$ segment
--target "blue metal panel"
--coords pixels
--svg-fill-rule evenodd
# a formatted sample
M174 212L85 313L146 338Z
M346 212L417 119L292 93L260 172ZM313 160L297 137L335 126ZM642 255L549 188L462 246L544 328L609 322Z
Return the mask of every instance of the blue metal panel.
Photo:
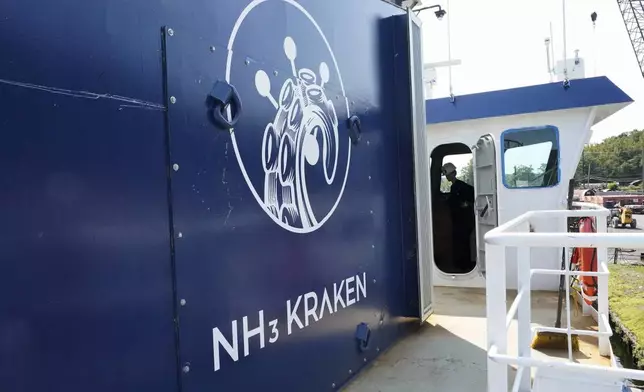
M0 164L4 168L0 181L2 227L0 241L3 251L0 274L0 386L7 391L63 390L70 391L170 391L176 389L172 311L172 292L168 234L163 123L163 113L150 106L58 91L45 86L66 86L73 83L63 78L49 78L44 76L38 86L3 84L0 88L1 119L3 140L0 144ZM26 73L47 64L28 62Z
M73 0L55 3L30 0L0 2L0 123L0 165L3 169L0 178L0 248L0 390L10 392L63 391L76 392L177 391L177 373L169 237L166 164L159 28L154 7L146 2Z
M458 96L453 104L449 98L432 99L426 101L427 124L432 124L465 120L532 113L537 112L633 102L631 98L606 77L602 76L591 78L572 80L570 88L564 90L562 82L554 83Z
M0 67L0 162L5 170L0 178L3 256L0 268L0 389L33 392L54 389L72 392L245 390L326 390L340 385L410 328L417 300L413 193L410 155L411 125L399 119L409 115L409 85L391 76L407 74L406 50L404 12L383 1L249 1L199 0L194 3L139 0L71 0L58 4L37 0L9 0L0 5L2 41ZM266 71L274 99L293 70L283 47L287 35L297 47L295 69L308 68L324 83L327 105L307 105L308 120L337 118L337 138L317 137L317 158L312 140L307 140L306 182L310 208L298 207L318 220L305 229L301 219L293 219L286 229L263 208L266 183L261 151L266 127L277 114L270 99L259 94L255 80L258 70ZM225 80L228 60L230 65L229 81L239 90L245 110L233 133L216 128L207 116L206 96L216 80ZM343 286L344 305L301 329L294 323L290 336L287 329L287 303L313 291L318 297L318 317L326 289L335 307L334 284ZM214 371L213 328L230 340L233 320L237 320L239 361L221 352L221 369ZM244 356L243 317L248 316L249 330L257 326L259 310L264 312L265 347L261 349L259 335L249 339L249 356ZM349 115L360 116L363 139L350 147L346 122ZM355 328L363 322L372 329L368 350L359 351ZM239 15L245 16L229 49L229 39ZM334 180L323 177L332 172L337 144L338 162ZM278 339L272 343L272 320L277 320ZM305 316L301 297L298 314L304 324Z
M381 64L394 70L395 83L383 83L386 92L382 96L381 107L389 107L393 110L395 122L391 128L396 129L399 159L397 167L382 168L385 170L394 170L398 172L398 188L400 193L401 227L401 243L403 254L403 278L401 282L401 287L391 291L390 304L396 304L398 293L404 292L404 306L401 310L402 315L410 317L418 316L420 307L419 301L418 268L417 227L414 176L414 150L412 132L414 128L410 98L411 75L409 71L409 47L408 36L409 22L407 18L395 17L381 21ZM397 32L391 37L383 36L391 31ZM390 52L395 52L398 56L390 56ZM390 268L395 269L398 265L392 264ZM390 97L396 97L395 102L391 101ZM395 335L396 331L391 331L391 335Z
M332 2L268 0L249 3L224 2L207 22L221 34L202 33L192 25L200 25L199 19L183 26L168 23L166 38L167 77L172 161L179 169L172 174L172 185L178 296L187 302L179 311L181 362L191 370L182 377L185 392L219 388L226 390L328 390L343 383L399 336L404 306L403 259L401 223L401 186L412 192L411 183L399 184L400 161L397 131L409 131L409 125L397 126L393 109L394 24L381 24L382 18L403 12L383 2ZM243 113L232 131L218 128L210 122L205 102L215 82L227 81L235 87L242 101ZM325 288L334 307L334 283L348 304L346 286L356 291L348 295L353 305L322 312ZM359 323L367 323L372 330L369 350L360 352L354 334ZM362 140L351 146L346 121L350 115L358 115L362 124ZM294 99L287 91L303 91L302 114L287 103ZM316 86L290 88L308 77L293 78L305 68ZM303 328L288 319L289 300L297 309ZM249 331L259 327L261 310L264 328L245 342L244 317ZM280 155L279 145L291 140L294 153ZM305 320L306 293L316 316ZM365 296L348 278L359 279L367 291ZM402 100L409 101L409 85L401 85ZM384 54L379 47L382 37L391 43ZM322 130L314 137L316 123L329 132L325 140ZM289 110L286 122L279 122L281 110ZM273 177L273 170L291 174ZM293 199L292 209L280 208ZM301 218L308 212L315 220ZM327 12L335 7L343 12ZM319 95L323 104L315 104Z

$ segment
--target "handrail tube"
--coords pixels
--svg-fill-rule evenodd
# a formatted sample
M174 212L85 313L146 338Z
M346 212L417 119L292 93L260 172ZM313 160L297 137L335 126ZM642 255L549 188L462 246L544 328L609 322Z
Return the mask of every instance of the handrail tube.
M510 325L515 316L519 306L523 298L524 294L524 290L522 290L518 292L518 293L510 307L507 313L506 320L506 327L507 329Z
M594 337L603 336L608 336L608 337L612 336L612 332L602 332L590 330L584 330L572 329L569 331L573 334L588 336L596 336ZM561 328L542 326L532 326L533 331L549 332L567 334L568 330L567 328Z
M605 326L607 326L609 329L610 331L610 325L609 320L607 315L603 313L598 313L598 314ZM611 332L612 334L612 331Z
M566 271L562 270L542 269L532 269L531 272L532 275L536 274L547 275L559 275L582 276L592 276L596 277L601 276L609 276L609 272L603 272L581 271Z
M519 392L520 390L521 385L521 381L525 367L521 366L522 367L518 367L512 387L512 392Z
M486 332L488 349L492 346L497 346L502 353L506 352L508 342L507 329L505 323L505 317L507 314L506 301L506 277L505 248L497 246L492 246L488 244L485 248L486 256L489 260L499 261L486 274L486 309L487 325ZM487 391L491 392L502 391L507 391L509 388L507 366L493 362L490 358L487 360ZM529 353L523 353L523 355L529 355Z
M524 294L520 305L517 310L517 354L526 357L532 357L531 343L533 339L533 333L531 329L531 276L530 272L531 262L531 252L529 247L521 247L517 249L517 281L519 291ZM525 391L531 389L531 376L530 372L526 372L520 376L520 389ZM527 221L523 229L529 229Z
M566 327L568 350L568 356L571 363L573 360L572 344L571 327L572 319L571 315L570 302L570 275L569 264L564 262L564 269L567 274L564 274L565 280L565 303L566 307L567 329Z
M572 362L562 361L548 361L534 358L518 357L501 354L498 354L498 348L494 345L489 349L488 357L495 362L508 365L516 365L524 367L551 368L566 369L572 372L584 374L595 373L600 373L606 376L611 376L617 379L631 379L644 381L644 371L639 370L591 365L586 365Z
M601 322L607 330L608 336L612 336L613 334L613 332L610 326L610 324L607 315L602 313L599 313L599 315ZM606 332L602 332L600 329L599 334L600 332L600 336L602 336L602 334L606 334Z
M586 207L590 210L609 210L604 207L600 205L595 204L586 202L573 202L573 207Z
M515 365L519 368L512 387L513 391L530 390L530 368L556 368L588 375L593 373L610 377L620 381L626 378L644 380L644 371L585 365L573 363L571 334L598 337L600 355L608 355L610 351L609 337L613 334L608 318L607 282L609 274L606 252L607 247L621 247L636 248L644 246L644 234L607 233L605 217L610 215L610 211L600 206L573 203L578 207L589 207L589 210L558 210L530 211L492 230L485 235L486 251L490 260L502 261L492 268L488 268L486 310L488 317L488 391L507 390L507 365ZM530 319L530 279L535 274L566 276L566 328L532 327ZM573 329L571 325L570 296L570 276L594 276L599 278L598 310L596 310L599 331ZM562 248L597 248L599 271L570 271L567 264L564 269L530 269L530 248ZM568 342L568 362L532 359L529 338L535 331L546 331L566 334ZM597 233L534 232L531 225L542 218L596 217ZM505 275L506 247L517 247L518 292L509 309L505 312L507 297ZM517 321L519 350L517 355L507 355L507 333L515 316ZM505 323L501 320L505 313Z
M534 215L533 211L529 211L529 212L510 220L490 231L491 232L497 231L504 232L508 231L508 230L517 226L524 222L530 220L528 219Z
M606 209L604 210L550 210L534 211L533 218L536 214L537 219L538 218L569 217L595 217L610 216L610 210Z
M544 247L548 248L559 247L579 247L592 248L603 247L636 248L641 247L644 243L644 235L631 233L626 234L618 233L502 233L492 230L485 235L485 243L492 245L496 245L508 247L530 246L531 247Z
M494 232L505 232L508 230L517 226L525 221L528 221L532 218L536 218L540 219L558 217L594 217L609 216L611 212L607 209L598 209L596 210L549 210L529 211L519 216L508 221L489 232L488 234Z

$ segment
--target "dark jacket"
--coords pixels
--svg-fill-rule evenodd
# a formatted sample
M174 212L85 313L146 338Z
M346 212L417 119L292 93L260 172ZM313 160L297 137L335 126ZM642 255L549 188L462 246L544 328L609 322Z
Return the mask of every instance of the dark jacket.
M458 179L457 179L451 184L450 195L450 203L453 213L453 217L459 224L463 230L468 231L472 230L474 227L474 188L470 185Z

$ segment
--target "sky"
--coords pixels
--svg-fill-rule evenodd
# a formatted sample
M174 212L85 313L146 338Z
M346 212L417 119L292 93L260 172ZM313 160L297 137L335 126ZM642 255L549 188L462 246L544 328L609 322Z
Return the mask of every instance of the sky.
M550 82L544 40L549 35L550 21L552 25L555 60L563 60L563 11L562 0L423 0L423 6L439 4L448 12L450 26L451 58L461 60L461 65L452 67L452 85L455 96L466 94L546 83ZM568 58L574 58L574 49L579 49L579 56L585 61L585 77L605 75L636 102L594 126L591 143L599 142L605 138L636 129L644 129L644 79L641 74L616 1L612 0L566 0L566 42ZM424 63L448 61L447 16L439 21L429 9L419 14L423 24L423 51ZM437 84L433 94L435 98L449 96L449 81L447 68L439 68L437 72ZM598 14L594 34L590 15L593 11Z

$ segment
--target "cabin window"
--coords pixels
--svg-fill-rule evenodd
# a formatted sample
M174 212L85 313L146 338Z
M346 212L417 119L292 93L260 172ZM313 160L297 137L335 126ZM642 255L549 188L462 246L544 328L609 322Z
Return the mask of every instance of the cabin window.
M559 184L559 148L558 129L553 126L527 128L507 130L501 134L501 141L503 146L502 165L504 186L508 188L534 188L551 187Z

